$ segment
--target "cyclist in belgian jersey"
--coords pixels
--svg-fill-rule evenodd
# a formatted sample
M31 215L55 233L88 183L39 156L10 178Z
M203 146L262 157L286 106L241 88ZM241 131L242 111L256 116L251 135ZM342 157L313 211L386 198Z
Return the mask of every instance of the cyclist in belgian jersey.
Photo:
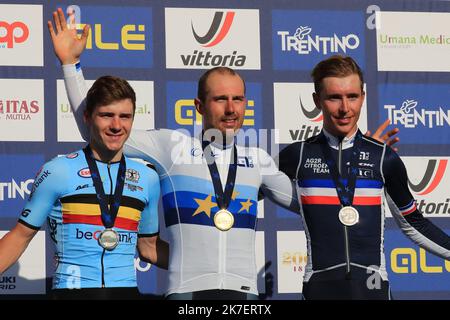
M53 279L53 297L131 298L138 294L134 262L136 245L142 258L167 269L168 245L159 238L157 206L160 193L158 176L150 164L146 165L123 155L123 146L130 133L135 111L135 94L128 82L119 78L107 76L98 79L88 93L85 120L91 137L86 148L64 156L57 157L45 164L36 177L31 194L15 228L0 240L0 273L16 262L47 218L49 234L56 246L57 267Z
M320 134L305 141L291 144L280 153L280 169L295 181L307 239L308 259L304 280L303 293L306 299L390 299L390 293L384 253L384 225L385 215L383 201L387 201L393 216L403 232L415 243L432 253L445 259L450 259L450 237L428 220L420 213L408 188L406 169L400 157L389 147L361 134L356 126L365 96L363 89L363 75L355 61L349 57L334 56L319 63L312 72L315 86L314 101L323 114L323 129Z

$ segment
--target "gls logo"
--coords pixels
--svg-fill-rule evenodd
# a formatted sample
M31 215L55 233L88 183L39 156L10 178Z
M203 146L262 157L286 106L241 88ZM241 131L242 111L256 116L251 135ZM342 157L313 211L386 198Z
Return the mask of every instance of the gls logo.
M16 21L10 24L5 21L0 21L0 48L4 47L3 43L6 43L6 48L11 49L13 48L14 44L19 44L24 42L28 39L29 35L29 29L25 23L18 21Z
M198 113L195 107L194 99L178 99L175 104L175 120L178 125L187 126L198 125L198 126L202 125L202 114ZM244 118L243 126L255 126L255 120L254 118L255 114L254 110L255 104L255 100L247 100L247 107L245 111Z

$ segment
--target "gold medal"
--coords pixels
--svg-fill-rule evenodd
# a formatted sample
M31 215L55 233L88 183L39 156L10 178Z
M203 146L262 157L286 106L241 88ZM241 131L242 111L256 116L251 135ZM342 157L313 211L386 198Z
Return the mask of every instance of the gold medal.
M234 223L234 218L233 214L229 211L225 209L220 209L214 216L214 223L217 228L222 231L227 231L232 228L232 227Z
M98 239L98 242L101 247L109 251L111 251L115 249L119 243L119 236L118 234L115 230L108 228L104 230L103 230L100 235Z
M359 221L359 214L358 212L354 207L350 206L346 206L341 208L338 215L339 217L340 222L344 225L348 226L352 226L358 223Z

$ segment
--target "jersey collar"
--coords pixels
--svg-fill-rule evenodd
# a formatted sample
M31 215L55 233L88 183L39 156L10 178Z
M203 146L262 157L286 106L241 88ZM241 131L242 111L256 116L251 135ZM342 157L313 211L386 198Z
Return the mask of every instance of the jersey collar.
M322 129L322 130L326 138L329 145L334 149L338 149L339 147L340 139L337 137L328 132L327 132L325 128ZM344 137L342 141L342 150L352 147L355 139L356 133L359 129L351 136L349 137Z

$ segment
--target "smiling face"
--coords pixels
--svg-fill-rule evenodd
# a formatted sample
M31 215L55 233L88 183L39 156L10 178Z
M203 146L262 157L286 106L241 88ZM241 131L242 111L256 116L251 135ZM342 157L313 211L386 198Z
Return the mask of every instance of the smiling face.
M85 120L86 124L89 128L90 134L90 145L95 158L106 162L111 161L119 161L122 155L122 150L123 146L130 134L133 121L133 104L131 99L125 99L116 101L104 106L98 106L94 108L91 115L85 114Z
M203 117L203 130L214 129L218 129L225 135L234 135L243 125L246 103L244 83L240 76L236 74L225 73L221 72L213 72L208 77L206 83L206 94L203 102L199 98L195 99L195 103L197 110Z
M323 111L323 126L328 132L336 136L345 137L352 136L357 129L357 122L359 118L363 102L364 102L365 94L361 87L361 80L358 74L353 74L343 77L326 77L322 79L319 93L314 93L313 97L316 107Z

